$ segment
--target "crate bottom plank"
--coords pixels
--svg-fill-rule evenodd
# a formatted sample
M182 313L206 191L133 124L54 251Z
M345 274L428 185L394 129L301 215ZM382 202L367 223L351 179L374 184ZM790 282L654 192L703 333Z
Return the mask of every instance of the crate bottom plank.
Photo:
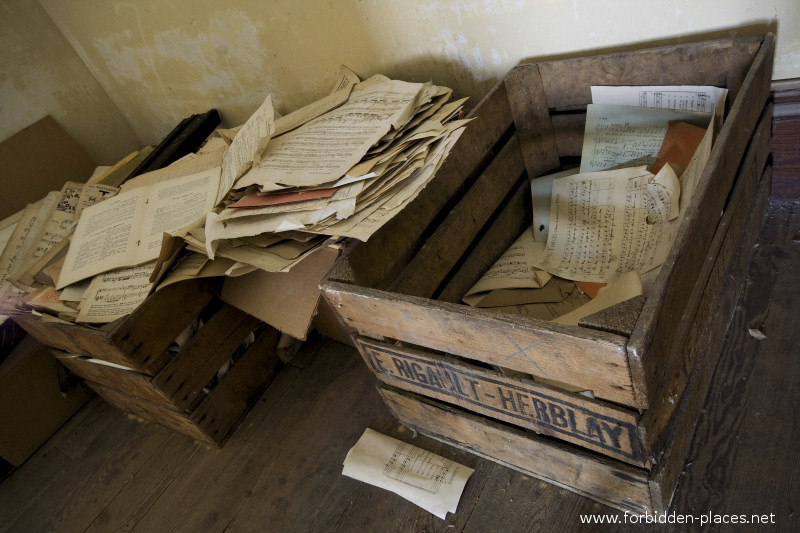
M636 512L643 512L652 508L647 471L520 430L419 396L382 387L380 391L386 404L402 424L423 434L553 484L621 509Z
M195 409L190 413L167 408L147 400L138 398L102 384L88 382L89 386L108 402L124 411L181 432L199 440L220 446L232 432L284 365L274 350L280 333L269 327L230 369Z

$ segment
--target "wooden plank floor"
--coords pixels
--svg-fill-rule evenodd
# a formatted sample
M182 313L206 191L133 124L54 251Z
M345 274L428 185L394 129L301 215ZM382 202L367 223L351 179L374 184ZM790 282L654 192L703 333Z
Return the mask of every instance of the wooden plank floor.
M307 342L293 364L282 372L222 449L214 449L156 425L135 419L94 398L26 463L0 483L0 532L220 532L224 531L327 532L456 532L597 530L604 527L581 525L580 514L601 513L625 519L622 513L536 479L410 433L396 423L378 397L374 378L353 349L321 337ZM775 531L800 530L800 464L797 444L800 440L800 351L800 202L773 201L755 254L747 284L705 404L671 509L680 514L774 514ZM340 475L344 455L368 426L475 467L456 514L443 521L389 493ZM637 531L643 526L630 524L614 530ZM762 333L760 341L749 330Z

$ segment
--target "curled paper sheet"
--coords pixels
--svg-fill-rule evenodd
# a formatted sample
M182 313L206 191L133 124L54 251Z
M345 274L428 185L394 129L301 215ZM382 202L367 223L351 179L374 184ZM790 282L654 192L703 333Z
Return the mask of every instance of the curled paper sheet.
M393 492L443 519L448 512L455 512L466 482L474 470L465 466L394 438L367 429L354 447L350 449L344 462L343 475L350 477Z
M527 228L472 288L467 293L463 298L464 303L479 307L493 307L559 301L565 297L560 291L555 299L541 291L525 291L519 289L540 289L545 286L552 276L534 265L539 258L545 244L535 242L532 228Z

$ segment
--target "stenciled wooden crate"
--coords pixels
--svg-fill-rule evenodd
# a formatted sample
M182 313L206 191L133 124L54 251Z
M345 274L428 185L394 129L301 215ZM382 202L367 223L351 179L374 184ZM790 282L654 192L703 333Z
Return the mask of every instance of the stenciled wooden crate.
M522 65L512 69L469 115L474 118L433 181L405 211L367 242L350 249L323 284L325 299L382 385L382 394L401 421L415 429L625 510L664 510L669 504L741 285L766 205L771 108L768 102L775 38L771 34L761 37L731 38L606 55ZM586 105L591 102L591 85L712 85L729 89L724 122L668 256L648 294L582 320L581 326L564 326L527 318L494 314L460 304L460 298L531 223L529 179L575 165L581 154ZM551 383L558 382L593 391L593 399Z
M19 321L22 327L42 342L49 345L60 363L85 380L90 387L108 402L129 413L163 425L215 445L222 445L285 363L277 351L280 332L246 313L220 300L216 294L216 283L204 281L189 281L166 287L152 295L130 315L96 329L77 324L50 323L23 316ZM197 324L196 332L178 348L170 348L180 333ZM245 347L244 342L253 334L252 343Z

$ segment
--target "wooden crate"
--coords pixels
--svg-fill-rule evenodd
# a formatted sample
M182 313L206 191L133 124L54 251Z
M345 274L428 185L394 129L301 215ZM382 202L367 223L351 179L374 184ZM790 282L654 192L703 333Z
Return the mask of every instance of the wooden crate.
M86 355L131 368L148 375L155 375L168 363L167 349L181 332L185 330L214 299L218 283L202 280L173 284L149 296L134 312L115 321L96 328L87 327L79 324L46 322L32 316L15 316L14 320L31 335L44 344L69 353Z
M20 324L42 342L50 345L58 360L71 371L87 380L88 385L107 401L127 412L161 424L212 444L221 445L283 366L283 361L278 352L279 332L244 312L219 300L215 294L214 285L206 282L189 282L170 286L154 294L131 314L111 324L96 329L74 324L46 323L23 317ZM177 336L199 317L203 323L178 351L170 348ZM243 343L253 332L255 341L243 350ZM227 365L227 372L219 372Z
M628 511L663 510L668 506L736 299L765 208L769 187L768 158L771 110L768 101L774 43L773 35L737 38L517 66L469 114L475 117L433 182L405 211L366 243L350 250L323 285L325 298L382 384L383 396L401 420L420 431ZM673 247L647 298L632 300L571 326L491 313L459 304L460 298L531 222L528 176L536 177L573 164L580 155L590 85L656 85L710 85L729 88L725 122L682 221ZM520 373L593 390L594 399L524 377Z

